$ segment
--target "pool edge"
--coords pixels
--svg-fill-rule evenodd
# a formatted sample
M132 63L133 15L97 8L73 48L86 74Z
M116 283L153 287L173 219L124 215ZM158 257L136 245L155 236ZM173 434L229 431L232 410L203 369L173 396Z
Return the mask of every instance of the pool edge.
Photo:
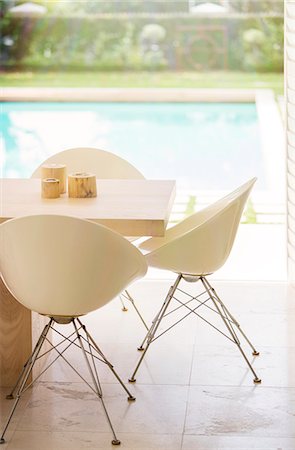
M45 101L76 102L80 101L91 102L194 102L255 102L257 92L273 92L268 89L217 89L205 88L207 89L183 88L52 88L46 87L34 88L2 87L0 91L0 101L5 102L30 101L33 102Z

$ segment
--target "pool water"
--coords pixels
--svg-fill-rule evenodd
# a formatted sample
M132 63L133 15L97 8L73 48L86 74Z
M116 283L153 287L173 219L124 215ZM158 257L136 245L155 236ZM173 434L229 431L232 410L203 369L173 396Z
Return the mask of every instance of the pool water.
M40 102L34 103L1 103L1 123L2 147L0 155L1 173L2 177L29 177L35 168L47 157L66 148L77 147L95 147L111 151L126 159L133 164L148 178L176 179L178 187L185 189L229 189L254 176L258 177L257 187L264 188L265 180L258 122L255 104L223 103L79 103Z

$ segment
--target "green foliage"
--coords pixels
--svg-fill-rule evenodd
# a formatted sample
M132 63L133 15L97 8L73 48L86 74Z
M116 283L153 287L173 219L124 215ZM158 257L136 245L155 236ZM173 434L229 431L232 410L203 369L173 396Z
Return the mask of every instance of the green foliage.
M121 13L151 13L188 12L189 5L190 1L195 5L204 3L205 0L114 0L76 0L72 1L44 0L30 0L30 2L41 4L47 7L49 11L67 16L69 14L79 14L108 13L112 14ZM245 13L272 12L283 13L284 5L284 0L226 0L232 10ZM23 3L25 0L2 0L2 2L7 4L14 3ZM210 0L211 3L221 4L225 3L221 0Z
M158 24L152 23L144 26L140 34L140 39L143 41L147 41L151 43L151 44L158 43L164 40L166 35L166 31L164 27Z
M238 70L243 69L253 71L282 71L283 63L283 19L276 18L266 20L249 18L244 20L224 18L201 19L193 15L184 16L180 18L163 16L152 22L146 17L133 17L128 21L125 16L110 15L98 18L94 15L79 15L75 8L94 7L94 3L108 3L106 2L71 2L71 6L76 15L68 16L48 14L39 18L20 19L5 14L2 23L2 67L28 68L33 67L57 69L104 70L180 70ZM63 2L58 2L57 8L62 8ZM6 46L11 40L14 45Z
M192 195L190 195L186 206L185 213L184 212L185 217L190 215L194 213L195 212L196 200L196 196Z
M249 70L266 71L270 70L275 71L283 71L283 62L284 36L283 23L280 21L266 20L262 22L262 26L260 29L256 28L250 28L244 31L242 36L244 53L244 57L243 66Z
M148 13L153 12L155 13L172 12L176 11L181 12L187 12L188 6L187 0L123 0L114 0L94 1L88 0L90 1L79 1L57 2L50 2L55 4L53 7L54 10L65 15L73 13L76 14L94 13L98 14L107 13L113 14L120 13Z
M257 214L254 208L253 203L251 200L252 199L249 199L246 206L245 210L244 215L245 218L244 223L251 224L256 224L257 222Z
M284 8L284 0L228 0L230 7L234 10L245 13L255 13L264 12L269 13L274 12L283 14Z

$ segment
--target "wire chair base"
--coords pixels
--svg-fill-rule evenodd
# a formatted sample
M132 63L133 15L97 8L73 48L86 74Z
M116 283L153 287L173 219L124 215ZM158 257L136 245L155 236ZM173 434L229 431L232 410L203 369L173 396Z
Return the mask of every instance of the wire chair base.
M128 309L125 304L124 299L129 301L139 318L142 323L148 332L148 326L142 315L137 307L133 298L130 294L129 291L126 290L120 294L119 298L121 302L122 307L122 311L126 312Z
M97 363L99 362L106 365L111 371L124 390L128 395L127 399L131 402L135 401L135 397L130 392L114 369L113 365L109 362L87 330L85 325L81 322L79 318L72 318L71 320L74 330L70 335L66 336L58 330L54 328L55 320L51 317L49 321L45 326L39 338L31 355L26 362L15 385L10 393L5 397L8 399L14 399L14 403L2 432L0 439L0 444L6 443L4 437L22 394L37 381L56 360L60 358L64 360L72 369L87 385L96 395L101 403L103 411L113 435L112 445L119 445L120 441L117 437L114 429L104 401L102 389L97 368ZM80 373L65 356L64 353L72 346L78 347L82 352L91 380L91 385ZM28 384L28 380L31 375L35 362L51 352L57 353L52 361ZM51 329L61 337L61 341L54 345L48 338L48 334ZM50 348L41 353L45 341L49 344Z
M233 316L221 300L214 289L210 284L205 276L190 276L179 274L174 284L170 288L162 306L152 322L152 324L138 349L142 354L131 376L128 381L132 383L136 381L135 376L144 358L151 343L172 329L186 318L192 314L200 318L232 342L237 346L246 363L254 376L253 382L257 384L262 382L257 375L252 365L246 355L242 347L238 334L242 336L252 350L252 356L258 356L259 353L245 334L237 320ZM193 296L179 287L182 280L190 283L195 282L200 282L203 288L199 295ZM215 313L221 321L225 332L198 312L201 307L210 313ZM162 331L159 327L163 320L169 317L172 323ZM173 313L180 312L180 310L185 310L184 315L176 320L171 319ZM177 305L172 307L172 301ZM186 299L180 298L180 295Z

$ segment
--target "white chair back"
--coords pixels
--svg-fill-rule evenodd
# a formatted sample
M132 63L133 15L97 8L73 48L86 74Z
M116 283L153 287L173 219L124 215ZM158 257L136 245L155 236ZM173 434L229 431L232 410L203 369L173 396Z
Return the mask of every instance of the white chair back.
M192 215L168 231L166 236L161 241L154 237L139 247L152 251L146 257L149 265L181 273L196 275L204 275L214 272L222 266L228 258L233 244L244 207L250 192L257 178L253 178L229 194L203 210Z
M144 257L135 247L119 234L101 225L74 217L51 215L39 215L22 217L4 222L0 226L0 269L2 277L8 289L17 300L26 307L41 314L52 316L79 316L99 308L118 295L129 284L146 273L147 267Z
M110 152L94 148L73 148L62 151L51 156L42 163L33 173L31 177L34 178L40 178L41 174L41 166L44 164L65 164L67 167L67 174L78 172L90 172L96 175L97 178L102 179L111 179L115 178L120 179L144 179L144 177L132 164L120 157Z

